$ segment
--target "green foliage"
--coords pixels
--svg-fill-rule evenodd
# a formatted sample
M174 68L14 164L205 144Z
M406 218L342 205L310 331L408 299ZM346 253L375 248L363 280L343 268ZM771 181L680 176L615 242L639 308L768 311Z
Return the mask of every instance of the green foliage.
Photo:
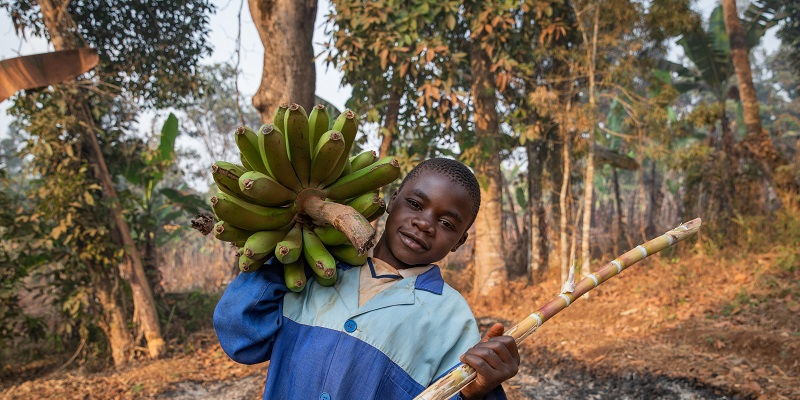
M211 51L207 41L209 17L215 7L207 0L156 1L124 0L114 1L113 5L101 0L83 1L70 1L67 10L77 26L77 30L87 45L96 49L100 57L100 63L94 72L106 85L102 89L114 92L122 90L145 106L152 106L160 108L181 104L186 96L201 90L201 82L196 79L199 60ZM42 16L37 3L32 0L7 0L0 3L0 8L5 8L10 14L16 33L47 37Z

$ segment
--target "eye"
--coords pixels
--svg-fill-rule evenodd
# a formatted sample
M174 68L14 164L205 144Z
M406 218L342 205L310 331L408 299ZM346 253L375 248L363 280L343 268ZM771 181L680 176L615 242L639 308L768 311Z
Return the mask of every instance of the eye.
M449 221L445 219L441 219L443 220L440 220L443 226L444 225L447 229L451 230L455 230L455 225Z
M407 200L408 205L409 204L411 208L417 210L421 209L421 204L415 200L410 198L408 199Z

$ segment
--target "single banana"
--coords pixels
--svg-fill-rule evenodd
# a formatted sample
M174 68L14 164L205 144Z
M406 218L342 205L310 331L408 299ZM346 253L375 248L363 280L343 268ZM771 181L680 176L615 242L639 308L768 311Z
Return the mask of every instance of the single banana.
M308 117L308 128L309 146L312 157L318 143L323 134L329 130L329 116L327 112L327 108L322 104L317 104L312 110Z
M303 241L302 228L300 224L295 224L294 226L279 243L278 242L275 248L275 255L278 261L284 264L288 264L296 262L299 258L303 249Z
M238 188L244 197L243 198L260 205L267 206L281 206L286 205L294 201L297 195L293 192L270 177L257 171L249 171L240 176L238 182Z
M218 219L225 221L241 229L253 231L273 230L286 226L292 222L296 212L295 206L283 207L266 207L252 204L219 191L217 195L211 198L212 207Z
M309 186L315 186L321 182L327 175L329 175L344 151L344 143L341 132L331 130L324 133L321 137L316 147L311 167L310 179Z
M284 264L284 280L288 289L294 292L300 292L305 287L307 280L305 273L305 266L303 260L299 259L291 263Z
M240 176L247 172L244 167L223 161L218 161L212 164L212 177L218 188L225 193L241 198L245 198L239 187L238 181Z
M367 220L370 222L374 221L380 218L386 211L386 205L383 199L381 199L379 208L372 214L367 217Z
M327 196L332 199L338 201L356 196L363 193L377 189L394 181L400 176L400 169L398 161L392 157L386 157L366 167L361 169L341 178L331 185L326 188Z
M239 157L241 163L247 171L252 171L254 170L252 166L248 163L244 156L243 156L240 152Z
M259 143L258 147L260 151L263 162L269 165L275 179L282 185L296 192L303 188L297 176L286 152L284 134L279 130L270 124L265 124L260 127L258 137Z
M330 225L323 226L314 228L314 232L325 245L332 246L341 245L350 243L348 238L341 232Z
M371 191L363 194L347 202L346 205L350 206L366 218L376 212L380 206L381 199L378 191Z
M304 228L302 231L303 235L303 253L307 263L318 277L325 279L330 279L336 274L336 263L334 258L328 251L324 245L312 230Z
M345 143L345 151L338 161L335 167L329 175L323 180L322 185L324 187L339 179L348 163L351 149L356 136L358 124L355 113L351 110L346 110L337 117L331 129L342 133Z
M255 260L250 258L243 254L239 254L238 265L241 272L251 272L256 270L260 268L263 264L263 260Z
M235 130L235 141L242 155L252 169L267 175L272 175L269 170L264 164L261 158L258 145L258 135L249 128L245 126L241 126Z
M285 132L285 128L284 121L285 113L289 106L286 102L277 108L275 113L273 117L273 124L276 128L282 132Z
M329 286L327 287L333 286L336 284L338 275L335 271L333 275L331 278L324 278L317 276L316 279L318 283L322 286Z
M378 158L376 152L372 150L368 150L370 151L365 151L355 156L350 159L350 172L354 172L366 167L374 163Z
M311 152L309 144L309 137L308 118L304 109L296 103L292 103L287 110L284 117L285 135L289 151L289 158L296 174L303 186L308 185L311 162Z
M253 232L241 229L238 228L224 221L218 221L215 225L213 230L215 238L222 241L237 243L245 241L253 234Z
M365 255L359 255L357 250L353 246L349 245L344 245L342 246L335 246L330 248L330 251L335 258L343 262L353 266L362 266L366 262L367 256Z
M254 260L263 260L275 252L276 245L286 234L286 230L276 230L274 231L260 231L255 233L248 238L244 246L244 255Z

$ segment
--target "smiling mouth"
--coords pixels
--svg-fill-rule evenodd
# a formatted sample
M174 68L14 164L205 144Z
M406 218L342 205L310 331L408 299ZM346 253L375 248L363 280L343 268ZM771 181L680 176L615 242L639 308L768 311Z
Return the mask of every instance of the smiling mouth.
M423 241L409 234L399 231L402 241L409 247L413 249L414 247L424 250L428 250L428 245Z

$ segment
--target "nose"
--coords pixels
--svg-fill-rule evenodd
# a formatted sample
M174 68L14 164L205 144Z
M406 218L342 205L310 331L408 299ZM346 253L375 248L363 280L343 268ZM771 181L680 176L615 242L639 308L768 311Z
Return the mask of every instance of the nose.
M429 235L433 235L433 225L426 216L420 216L412 219L412 225L420 231Z

